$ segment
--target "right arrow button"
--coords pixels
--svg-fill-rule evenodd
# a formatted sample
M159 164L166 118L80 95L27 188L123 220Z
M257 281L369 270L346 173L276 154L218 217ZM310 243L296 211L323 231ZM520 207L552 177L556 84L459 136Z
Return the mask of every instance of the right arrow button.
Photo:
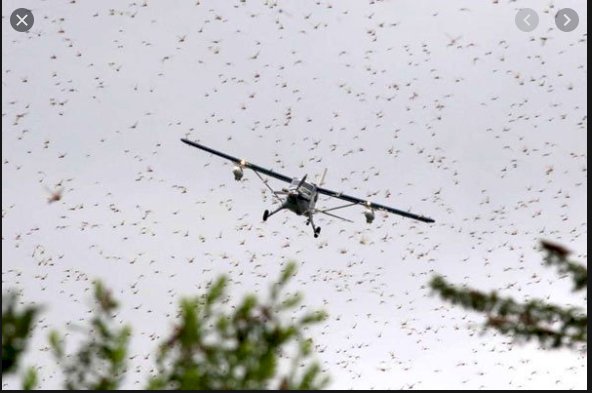
M558 11L555 17L556 26L563 32L570 32L574 30L578 27L579 23L579 16L575 10L569 8L565 8Z

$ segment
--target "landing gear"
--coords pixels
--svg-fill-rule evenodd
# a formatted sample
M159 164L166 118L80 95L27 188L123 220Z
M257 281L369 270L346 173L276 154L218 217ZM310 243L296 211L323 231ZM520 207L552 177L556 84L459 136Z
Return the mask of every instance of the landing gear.
M314 237L317 238L318 238L319 235L321 230L321 227L316 227L316 229L314 231Z
M316 227L313 220L313 215L309 213L307 221L307 225L312 225L313 230L313 234L315 238L319 238L318 237L320 233L321 229L320 227Z
M263 216L263 221L265 222L268 218L285 208L285 207L286 206L282 205L275 210L271 212L269 210L265 210Z

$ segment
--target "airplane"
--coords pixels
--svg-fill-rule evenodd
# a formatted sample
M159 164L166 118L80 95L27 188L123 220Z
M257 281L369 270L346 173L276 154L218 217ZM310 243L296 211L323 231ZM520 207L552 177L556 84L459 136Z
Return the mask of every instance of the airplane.
M346 218L335 215L331 211L357 205L365 207L364 215L368 224L373 222L376 210L390 213L427 223L435 223L433 219L361 199L321 187L326 174L325 170L318 183L308 182L306 173L301 179L287 176L213 149L182 137L181 141L189 145L231 161L235 164L232 170L235 180L240 181L243 177L245 168L251 169L266 186L281 204L274 211L264 210L263 221L267 221L270 217L283 210L289 210L297 215L307 217L307 225L312 225L313 234L316 239L319 235L322 227L315 226L314 215L318 212L345 221L354 222ZM347 204L325 209L317 209L316 204L320 194L348 202ZM289 186L279 191L274 190L260 174L272 177L289 184Z

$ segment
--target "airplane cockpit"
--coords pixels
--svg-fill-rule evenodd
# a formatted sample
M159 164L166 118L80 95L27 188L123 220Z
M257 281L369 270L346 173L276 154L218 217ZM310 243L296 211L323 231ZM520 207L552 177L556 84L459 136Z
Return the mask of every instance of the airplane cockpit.
M301 193L306 197L311 198L315 193L315 187L313 184L304 182L306 183L303 183L300 189ZM302 179L295 178L293 178L290 184L291 188L297 188L301 182Z

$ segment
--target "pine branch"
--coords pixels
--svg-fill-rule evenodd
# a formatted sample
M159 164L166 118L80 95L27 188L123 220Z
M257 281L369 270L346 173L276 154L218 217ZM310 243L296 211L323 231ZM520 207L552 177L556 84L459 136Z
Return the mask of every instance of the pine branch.
M587 289L587 268L579 263L571 261L568 258L571 252L562 246L548 241L543 240L541 243L542 249L546 252L545 263L548 266L556 266L560 275L568 274L572 278L574 285L573 291L577 291Z
M572 348L577 345L587 345L587 313L578 307L564 307L548 303L542 300L536 299L523 303L518 302L510 297L500 297L495 291L488 293L472 288L456 286L449 283L441 276L435 276L430 283L431 289L444 300L470 310L485 314L487 319L484 328L491 328L522 341L529 341L536 338L543 347L553 348L566 347ZM557 266L560 274L567 274L571 276L574 282L574 291L587 288L587 270L583 265L567 260L570 252L563 247L549 242L542 242L542 247L546 254L546 265L551 266Z

